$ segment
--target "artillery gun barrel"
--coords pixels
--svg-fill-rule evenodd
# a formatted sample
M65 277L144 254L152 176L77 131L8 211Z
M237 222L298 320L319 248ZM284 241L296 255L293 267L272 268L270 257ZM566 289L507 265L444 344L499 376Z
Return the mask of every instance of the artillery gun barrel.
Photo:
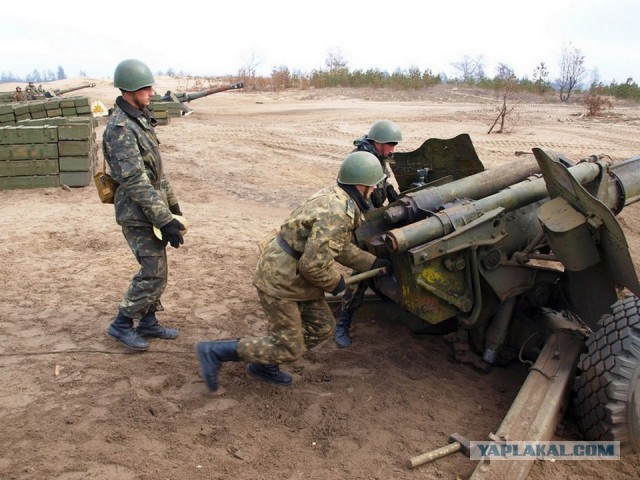
M82 85L65 89L58 89L51 91L45 92L45 97L50 98L74 91L86 88L90 88L95 87L96 83L87 83Z
M230 90L239 89L244 87L244 82L239 82L234 84L208 89L202 91L191 93L177 94L178 98L181 102L189 102L193 100L198 99L210 95Z
M456 209L448 209L403 227L386 232L386 244L393 251L401 253L417 246L452 233L463 222L467 223L496 208L502 208L508 212L545 199L548 195L545 180L541 177L532 177L487 197L462 204ZM610 170L617 181L612 181L607 184L607 193L604 197L608 208L619 212L623 206L637 200L640 193L640 157L635 157L617 165L611 166ZM584 185L596 179L600 174L602 168L600 164L583 162L571 167L569 171L578 182ZM478 174L464 179L473 181Z
M611 170L617 177L621 184L622 191L625 197L625 205L628 205L640 200L640 169L638 166L638 161L640 160L640 156L634 157L612 166Z
M419 212L431 212L435 211L447 203L463 197L473 199L483 198L524 180L534 174L541 173L535 158L531 157L525 160L514 161L495 169L488 170L439 186L431 187L408 193L398 201L388 207L384 214L386 220L390 225L398 224L410 219L415 220Z

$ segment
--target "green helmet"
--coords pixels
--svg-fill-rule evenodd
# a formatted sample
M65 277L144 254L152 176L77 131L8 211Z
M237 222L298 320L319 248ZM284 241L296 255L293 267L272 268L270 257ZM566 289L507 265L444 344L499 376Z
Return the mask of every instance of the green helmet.
M399 127L393 122L386 120L379 120L372 125L367 136L370 139L379 143L399 143L402 139L402 135Z
M338 182L347 185L357 185L374 186L380 183L386 176L383 171L379 160L371 153L364 151L356 151L348 155L344 160L341 166L338 176Z
M119 63L115 69L114 78L114 86L122 90L130 92L151 86L155 83L154 78L151 71L147 65L139 60L132 59L128 59Z

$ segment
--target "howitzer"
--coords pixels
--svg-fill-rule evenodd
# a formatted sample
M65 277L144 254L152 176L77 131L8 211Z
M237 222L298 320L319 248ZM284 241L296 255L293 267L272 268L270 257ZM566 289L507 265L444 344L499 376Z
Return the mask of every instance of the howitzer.
M549 440L568 403L570 386L574 389L571 402L578 426L589 440L621 441L622 450L640 451L640 285L623 232L615 217L622 209L640 198L640 156L612 165L596 155L576 163L556 153L534 148L532 157L488 170L474 166L475 174L455 177L446 171L445 162L435 161L433 150L430 155L416 151L408 155L410 163L397 154L395 168L408 177L407 163L418 168L421 163L440 172L435 181L404 189L398 201L367 214L364 224L355 232L360 247L391 260L394 274L372 278L373 290L381 297L395 303L405 311L401 318L417 333L464 330L478 362L487 367L506 364L518 359L532 364L539 359L531 374L541 378L528 381L527 392L551 392L515 402L500 431L511 440ZM522 468L510 478L525 478L529 469ZM452 163L450 173L460 168Z
M47 98L51 98L55 97L78 90L86 88L90 88L95 87L96 83L88 83L75 87L64 89L57 89L46 91L42 94Z
M171 91L167 91L161 98L162 101L178 101L182 103L187 102L214 94L230 90L240 89L244 87L244 82L239 82L230 85L222 86L191 93L184 92L172 93Z

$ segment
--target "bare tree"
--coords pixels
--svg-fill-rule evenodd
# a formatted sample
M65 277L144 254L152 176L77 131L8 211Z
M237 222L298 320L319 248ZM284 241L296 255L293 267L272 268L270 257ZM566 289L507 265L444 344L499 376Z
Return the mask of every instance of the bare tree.
M549 78L549 72L546 64L543 60L539 65L535 67L533 75L533 80L536 87L539 93L542 93L550 87Z
M256 74L257 67L262 63L262 59L257 55L255 51L252 51L247 59L244 60L245 64L240 70L239 75L240 77L249 78L255 78Z
M457 62L452 62L451 64L460 75L463 82L470 83L481 80L485 78L483 56L478 56L474 58L465 55L461 61Z
M497 74L494 79L496 86L500 93L500 97L502 101L502 105L498 107L498 114L494 122L487 133L490 134L499 123L499 127L494 133L505 133L507 129L506 121L508 116L512 113L515 108L515 104L511 105L511 97L516 88L517 78L513 69L507 65L500 62L497 69Z
M585 75L584 56L581 51L570 44L563 44L560 64L561 76L557 81L559 89L560 100L565 103L569 100L571 93L579 84Z
M348 67L348 62L344 58L342 51L338 48L332 49L329 50L325 63L328 68L330 73L343 70Z

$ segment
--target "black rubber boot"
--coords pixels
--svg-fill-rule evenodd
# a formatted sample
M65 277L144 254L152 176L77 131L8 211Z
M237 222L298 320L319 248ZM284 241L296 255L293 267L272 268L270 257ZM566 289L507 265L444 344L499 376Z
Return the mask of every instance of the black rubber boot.
M200 363L201 374L209 390L214 391L218 390L218 383L217 379L219 370L222 362L235 361L240 361L237 351L238 340L224 340L220 341L199 342L196 346L196 350Z
M139 335L145 337L151 337L165 339L173 339L177 338L179 334L176 329L163 327L158 321L154 312L149 312L141 319L136 330Z
M351 324L351 320L353 313L349 311L341 311L340 315L339 315L335 333L335 341L338 346L342 348L346 348L350 346L352 342L350 332Z
M247 372L253 377L257 379L262 380L275 385L290 385L292 382L292 376L286 372L280 371L279 365L273 364L262 364L252 363L247 366Z
M107 329L107 334L113 338L119 341L129 348L136 350L147 350L149 347L149 343L140 336L133 328L133 320L119 312L117 316Z

